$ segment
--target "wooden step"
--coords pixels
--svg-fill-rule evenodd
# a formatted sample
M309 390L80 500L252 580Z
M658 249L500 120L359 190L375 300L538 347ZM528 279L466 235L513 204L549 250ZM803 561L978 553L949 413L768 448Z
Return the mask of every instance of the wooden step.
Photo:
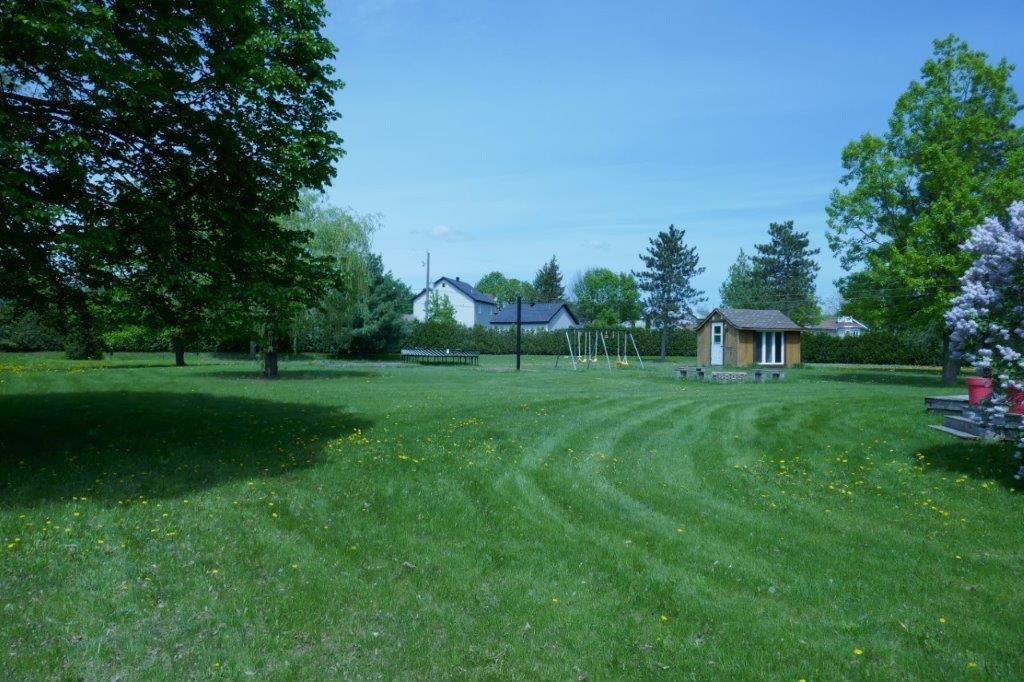
M980 438L994 438L996 437L992 430L977 420L969 416L960 416L947 414L944 419L944 425L949 428L954 430L971 434Z
M975 439L979 439L979 436L942 425L936 424L932 424L928 427L960 438L973 440Z
M944 396L930 396L924 398L926 411L944 414L960 414L970 407L967 395L948 395Z

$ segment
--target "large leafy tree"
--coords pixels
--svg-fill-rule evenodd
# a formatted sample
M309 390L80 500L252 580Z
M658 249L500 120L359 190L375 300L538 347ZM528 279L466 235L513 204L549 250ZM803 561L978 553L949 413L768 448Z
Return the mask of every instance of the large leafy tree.
M218 324L243 323L263 327L271 340L298 307L317 299L327 285L324 266L306 246L306 235L282 226L276 218L295 209L300 187L321 187L332 176L342 141L328 126L335 118L332 95L342 85L332 74L333 45L322 35L324 8L321 0L245 0L224 4L131 3L103 0L70 3L11 0L0 11L0 218L0 286L7 296L41 307L54 306L83 334L91 334L98 310L116 302L186 334L216 318Z
M692 279L706 270L699 265L699 257L695 248L684 243L685 231L670 225L668 229L660 232L649 240L649 248L639 256L646 269L635 274L639 287L645 294L644 308L647 315L661 331L660 356L666 358L668 330L693 318L693 307L706 299L703 293L692 285Z
M758 308L763 307L763 297L759 284L755 280L751 258L741 249L736 261L729 268L726 279L720 287L721 306L729 308Z
M524 302L537 302L537 293L532 283L513 278L509 278L496 270L487 274L478 281L475 288L482 292L495 296L496 304L499 309L505 305L515 303L518 296L522 296Z
M921 76L898 99L884 136L865 135L846 146L842 156L845 172L828 208L829 243L847 269L862 268L855 277L840 282L840 289L851 289L861 296L872 290L878 293L879 316L890 326L940 330L947 348L943 380L954 381L960 363L949 351L949 333L942 319L970 262L970 255L959 248L974 226L990 215L1005 219L1007 206L1024 196L1024 131L1014 122L1022 107L1010 82L1013 67L1003 59L995 63L953 35L934 42L934 54L922 67Z
M559 302L564 300L565 296L561 273L555 255L552 259L542 266L536 274L533 284L536 296L536 302Z
M616 273L606 268L593 268L580 275L574 285L575 309L592 325L602 327L612 327L634 322L643 314L637 280L630 273Z
M814 258L821 250L809 248L808 233L796 231L792 220L781 223L771 223L769 227L769 242L755 246L756 252L752 260L751 274L753 282L757 283L757 293L762 302L762 307L780 310L796 322L802 324L815 320L820 314L815 291L815 278L820 267Z

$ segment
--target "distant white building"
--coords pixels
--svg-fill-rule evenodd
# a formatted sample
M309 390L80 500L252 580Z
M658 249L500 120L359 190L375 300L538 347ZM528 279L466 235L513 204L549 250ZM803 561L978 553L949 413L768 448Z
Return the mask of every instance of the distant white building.
M563 302L545 303L523 304L521 320L524 331L555 330L574 328L579 326L579 321L568 305ZM505 306L492 317L490 323L493 328L516 328L517 306L513 303Z
M854 336L858 336L870 329L867 326L860 322L849 316L839 316L841 317L825 318L819 324L804 326L807 331L815 333L824 333L839 337Z
M447 297L455 309L455 320L465 326L471 326L478 325L487 326L497 309L493 295L481 292L467 283L463 282L457 277L453 279L446 277L441 277L432 284L432 291ZM413 318L422 322L426 320L426 304L428 293L428 289L424 289L413 298Z

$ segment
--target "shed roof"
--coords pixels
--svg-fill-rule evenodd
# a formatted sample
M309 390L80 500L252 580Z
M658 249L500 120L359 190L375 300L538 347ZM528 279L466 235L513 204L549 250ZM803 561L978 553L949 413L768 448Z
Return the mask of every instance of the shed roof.
M746 309L716 308L701 322L698 328L703 326L717 311L731 325L738 329L749 330L802 330L802 327L794 322L781 311L772 309Z
M565 308L575 324L579 324L579 320L568 305L563 302L556 302L552 303L542 303L524 304L522 308L522 324L545 324L551 321L561 309ZM508 304L492 316L490 322L492 324L516 324L516 304Z

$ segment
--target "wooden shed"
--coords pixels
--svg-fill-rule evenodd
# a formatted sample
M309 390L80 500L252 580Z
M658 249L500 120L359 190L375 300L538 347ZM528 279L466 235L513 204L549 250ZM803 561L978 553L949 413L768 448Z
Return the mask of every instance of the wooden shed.
M716 308L696 327L698 364L713 366L745 366L749 365L766 366L791 366L801 362L801 327L779 310L767 310Z

